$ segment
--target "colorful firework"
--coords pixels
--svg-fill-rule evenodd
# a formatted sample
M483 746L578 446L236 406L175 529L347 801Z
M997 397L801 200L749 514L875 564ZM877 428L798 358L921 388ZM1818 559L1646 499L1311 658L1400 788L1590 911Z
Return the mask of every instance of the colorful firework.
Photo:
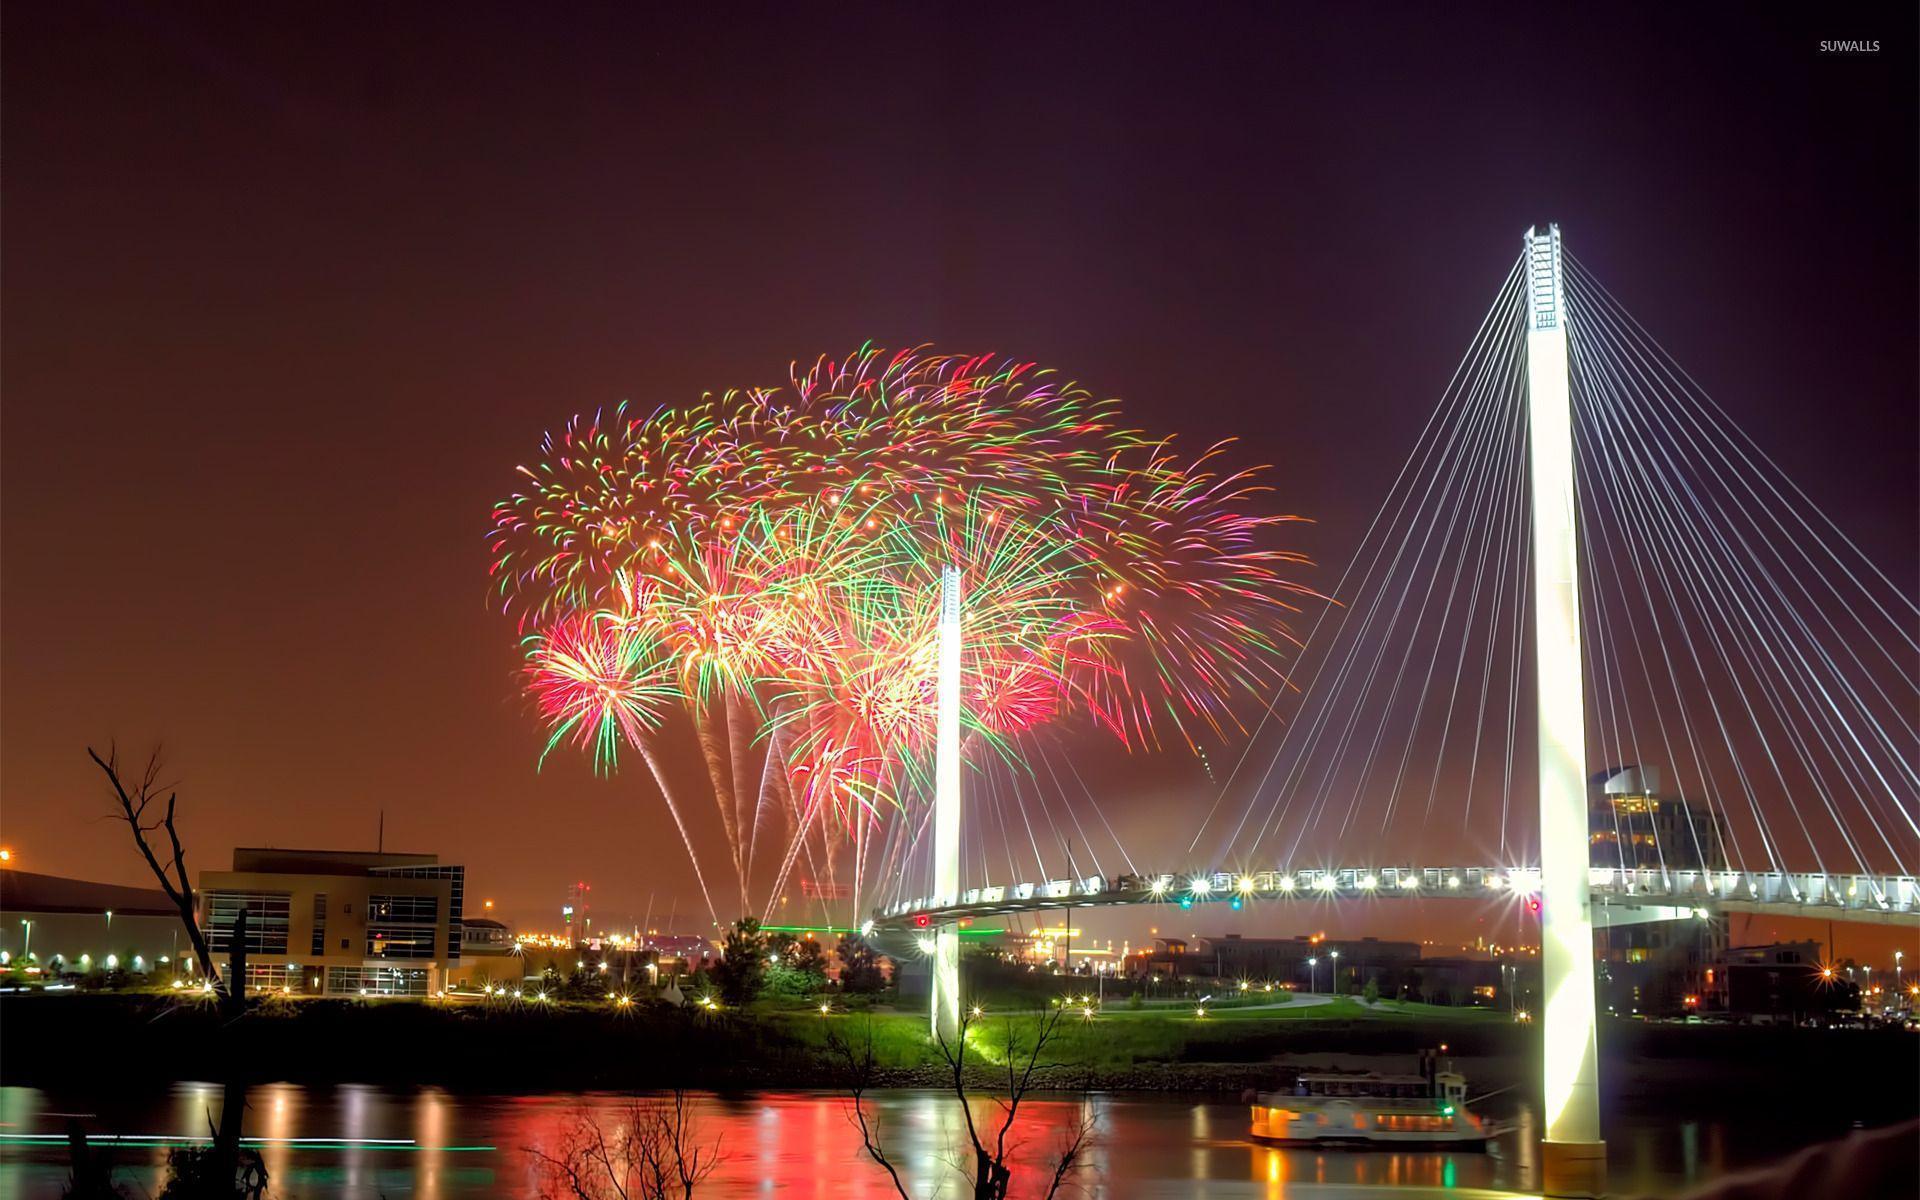
M1190 745L1230 728L1236 701L1283 687L1289 620L1305 590L1284 575L1301 557L1266 543L1282 516L1247 511L1264 489L1249 471L1216 469L1223 446L1183 464L1168 446L1120 426L1117 406L1031 365L993 359L870 349L792 373L791 388L729 391L689 407L575 419L546 441L521 490L494 507L491 547L496 594L528 635L528 688L555 744L571 738L610 767L621 743L643 748L664 792L668 779L650 750L671 711L690 717L746 908L757 842L771 819L786 833L774 892L804 846L831 856L839 838L930 791L935 595L940 567L956 564L966 577L964 655L969 750L1018 761L1026 734L1080 714L1134 746L1159 746L1168 733Z

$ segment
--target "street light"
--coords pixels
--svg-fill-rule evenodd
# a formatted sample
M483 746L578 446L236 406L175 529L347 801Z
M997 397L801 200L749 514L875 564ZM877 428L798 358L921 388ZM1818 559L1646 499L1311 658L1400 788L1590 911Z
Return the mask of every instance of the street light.
M1332 994L1338 995L1338 959L1341 953L1336 949L1332 949L1330 955L1332 960L1330 990Z
M1317 956L1310 956L1306 961L1310 969L1310 983L1309 994L1314 994L1317 990L1317 964L1318 960Z

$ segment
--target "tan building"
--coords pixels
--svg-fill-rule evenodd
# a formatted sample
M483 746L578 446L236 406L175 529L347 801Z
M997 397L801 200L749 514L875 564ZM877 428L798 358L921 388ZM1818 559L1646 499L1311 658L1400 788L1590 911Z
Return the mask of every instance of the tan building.
M440 864L434 855L344 851L237 848L231 870L200 873L200 920L221 971L227 974L235 919L242 905L248 911L248 988L311 994L428 996L447 987L462 958L464 867Z

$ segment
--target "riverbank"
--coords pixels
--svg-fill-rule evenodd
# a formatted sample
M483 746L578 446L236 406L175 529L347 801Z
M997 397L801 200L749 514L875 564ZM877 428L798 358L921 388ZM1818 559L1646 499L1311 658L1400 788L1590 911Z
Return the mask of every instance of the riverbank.
M838 1087L846 1076L832 1041L873 1045L879 1087L945 1086L947 1072L918 1012L830 1013L769 1009L737 1014L652 1005L458 1004L330 999L267 1003L228 1029L211 1006L167 994L0 997L0 1083L44 1087L141 1087L222 1077L236 1066L257 1082L431 1085L464 1091L514 1093L565 1089L618 1091L682 1087L721 1091ZM1346 998L1333 1003L1209 1012L1112 1010L1065 1019L1046 1057L1045 1085L1053 1088L1200 1093L1236 1098L1247 1087L1276 1085L1295 1067L1331 1059L1410 1060L1421 1048L1446 1042L1480 1090L1510 1087L1528 1092L1538 1074L1538 1029L1492 1013L1385 1005L1369 1008ZM1603 1087L1635 1105L1682 1108L1750 1096L1778 1096L1804 1082L1846 1089L1852 1103L1890 1119L1914 1115L1920 1038L1900 1032L1707 1027L1608 1022L1602 1030ZM972 1043L989 1063L1002 1058L1008 1034L1030 1040L1037 1014L987 1015ZM976 1085L990 1089L1003 1075L982 1067Z

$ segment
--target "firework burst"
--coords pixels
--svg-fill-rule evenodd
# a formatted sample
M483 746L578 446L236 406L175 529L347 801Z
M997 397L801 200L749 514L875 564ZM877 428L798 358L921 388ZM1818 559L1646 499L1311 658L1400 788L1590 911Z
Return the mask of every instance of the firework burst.
M521 468L522 488L495 506L490 544L495 595L527 636L527 689L554 745L572 741L611 769L623 744L643 749L678 822L681 812L653 748L670 713L690 717L747 911L757 842L770 824L784 832L774 893L802 850L832 856L840 838L930 792L937 578L947 564L965 576L963 673L968 750L1018 762L1028 735L1079 715L1133 746L1192 745L1232 729L1235 702L1282 687L1295 603L1308 593L1285 575L1303 559L1272 544L1275 525L1292 518L1254 511L1265 488L1251 471L1223 467L1226 446L1184 463L1169 445L1123 427L1117 406L1028 363L870 348L793 372L789 388L723 392L691 406L578 417L543 442L539 463Z

